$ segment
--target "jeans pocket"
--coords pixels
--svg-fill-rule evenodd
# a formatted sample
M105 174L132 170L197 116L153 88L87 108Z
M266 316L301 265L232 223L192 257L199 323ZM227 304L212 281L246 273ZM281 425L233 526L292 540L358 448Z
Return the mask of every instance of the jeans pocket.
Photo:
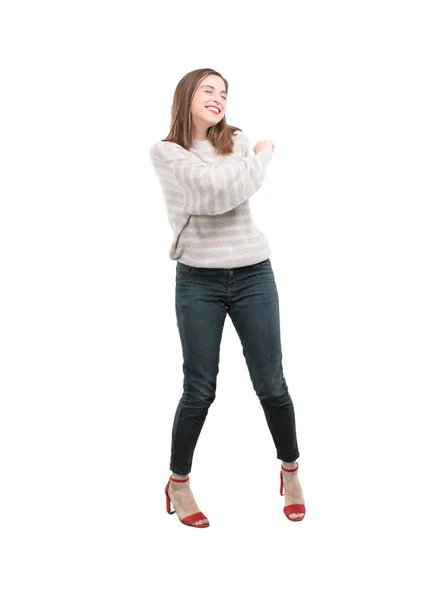
M256 263L256 267L263 269L271 266L271 262L269 258L265 260L258 263Z
M187 273L191 273L192 271L192 267L180 262L177 262L176 269L176 273L180 273L182 274Z

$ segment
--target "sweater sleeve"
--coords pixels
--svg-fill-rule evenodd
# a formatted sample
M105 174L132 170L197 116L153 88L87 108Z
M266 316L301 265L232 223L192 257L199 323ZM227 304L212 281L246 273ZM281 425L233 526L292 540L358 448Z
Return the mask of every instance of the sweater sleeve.
M150 148L150 156L155 169L160 163L168 166L174 180L182 189L184 196L184 212L191 215L217 215L226 213L244 202L259 189L264 179L267 165L272 157L272 150L267 150L251 156L247 156L229 161L224 161L208 164L193 156L180 145L170 142L158 142Z

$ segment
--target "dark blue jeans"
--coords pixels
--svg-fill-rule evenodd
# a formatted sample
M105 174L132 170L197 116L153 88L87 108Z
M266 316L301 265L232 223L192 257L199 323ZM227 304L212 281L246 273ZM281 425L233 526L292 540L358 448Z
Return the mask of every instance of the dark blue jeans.
M277 452L277 458L286 462L294 462L299 456L296 434L294 407L283 375L278 293L270 258L254 265L229 269L193 267L177 262L175 299L177 323L180 335L183 355L184 390L176 411L173 425L170 470L180 475L188 475L191 469L194 450L210 406L215 398L221 340L225 319L228 313L239 336L253 386L262 406Z

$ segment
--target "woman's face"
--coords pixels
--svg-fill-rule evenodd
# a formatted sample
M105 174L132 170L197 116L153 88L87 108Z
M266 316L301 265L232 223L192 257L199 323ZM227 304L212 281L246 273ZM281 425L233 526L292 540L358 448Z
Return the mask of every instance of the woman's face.
M201 81L193 96L191 106L191 111L194 124L201 126L211 127L223 119L225 114L227 93L226 95L224 82L221 78L215 75L209 75Z

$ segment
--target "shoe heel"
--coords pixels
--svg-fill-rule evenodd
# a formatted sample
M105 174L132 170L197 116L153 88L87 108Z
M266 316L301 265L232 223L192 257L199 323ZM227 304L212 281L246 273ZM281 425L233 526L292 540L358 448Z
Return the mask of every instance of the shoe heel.
M166 501L166 509L168 514L172 514L176 511L173 510L173 511L170 510L171 506L171 501L169 496L168 493L169 481L165 489Z
M293 469L287 469L282 466L281 469L282 469L280 472L280 494L281 496L284 495L283 492L283 474L282 472L283 470L287 472L293 472L297 470L298 468L298 463L297 463L295 468Z

